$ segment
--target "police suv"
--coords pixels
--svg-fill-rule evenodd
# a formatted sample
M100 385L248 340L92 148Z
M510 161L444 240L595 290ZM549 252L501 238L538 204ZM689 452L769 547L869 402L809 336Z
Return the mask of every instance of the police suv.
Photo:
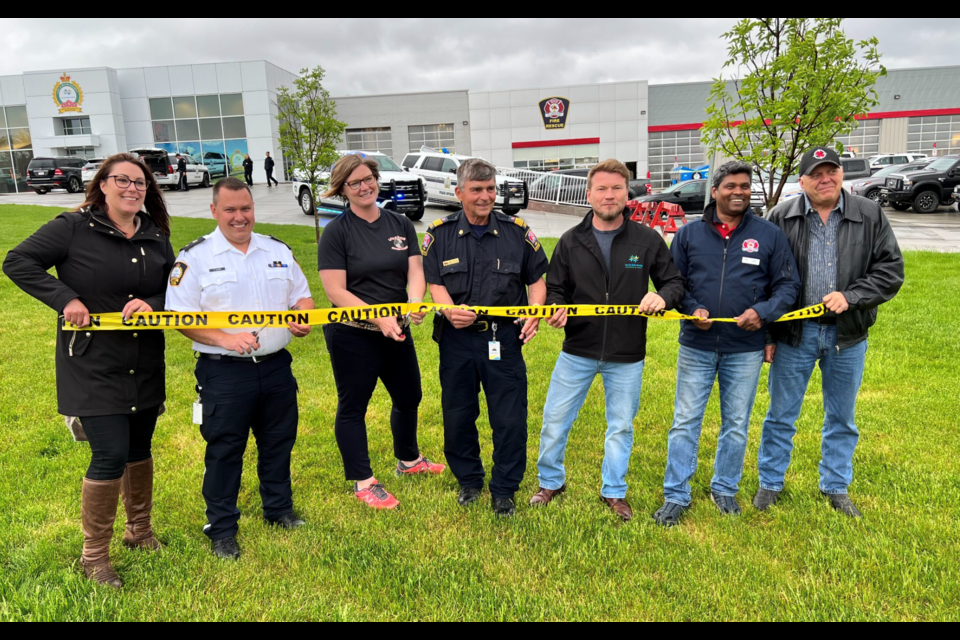
M357 154L377 162L380 174L378 204L381 208L385 208L406 216L412 221L417 222L423 218L427 199L426 181L403 171L390 157L378 152L354 151L344 151L340 155ZM315 204L309 183L305 182L301 176L295 176L293 184L293 192L305 215L314 215L315 211L336 215L342 214L348 207L341 198L322 198ZM321 184L326 184L330 176L330 169L325 169L317 176Z
M472 157L445 153L428 147L422 147L419 153L409 153L403 160L403 168L423 178L428 182L430 190L430 203L460 207L460 202L454 190L457 185L457 171L461 164ZM525 182L497 175L496 180L497 187L496 208L508 215L515 215L529 205L529 195Z

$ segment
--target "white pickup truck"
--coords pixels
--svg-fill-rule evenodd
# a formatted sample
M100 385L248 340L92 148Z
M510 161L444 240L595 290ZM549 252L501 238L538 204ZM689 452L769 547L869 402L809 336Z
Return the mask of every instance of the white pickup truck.
M426 147L422 147L420 152L407 154L402 163L405 169L425 179L429 185L430 191L429 199L431 203L450 206L459 206L460 202L454 190L457 185L457 171L462 163L472 158L467 156L449 154ZM496 207L508 215L515 215L529 205L529 194L526 184L522 181L508 178L498 174L496 178L497 190Z
M379 189L378 204L382 207L406 216L412 221L417 222L423 218L427 199L426 181L402 170L391 158L379 152L347 151L340 155L358 154L376 161L379 166ZM346 203L339 198L322 198L315 204L309 183L295 177L293 184L293 192L304 214L313 216L316 211L339 216L346 210ZM318 176L318 180L324 185L329 179L330 171L326 168Z

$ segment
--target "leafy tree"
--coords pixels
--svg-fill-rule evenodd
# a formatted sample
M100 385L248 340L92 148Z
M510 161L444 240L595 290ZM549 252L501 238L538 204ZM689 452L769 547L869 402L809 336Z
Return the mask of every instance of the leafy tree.
M878 78L886 75L886 69L881 65L878 38L857 42L847 38L841 28L844 18L745 18L723 36L728 42L729 59L723 66L734 74L733 79L716 78L702 135L706 147L751 163L762 176L768 206L776 205L788 180L797 170L801 156L812 147L836 145L839 152L844 149L835 139L856 129L856 119L879 103L874 86Z
M337 119L336 104L322 84L325 74L322 67L318 66L313 69L302 69L292 88L280 87L275 105L278 111L280 142L291 169L298 179L309 183L314 203L319 202L319 189L325 184L320 176L321 170L334 164L339 158L337 146L342 139L347 125ZM320 236L319 213L314 211L317 243Z

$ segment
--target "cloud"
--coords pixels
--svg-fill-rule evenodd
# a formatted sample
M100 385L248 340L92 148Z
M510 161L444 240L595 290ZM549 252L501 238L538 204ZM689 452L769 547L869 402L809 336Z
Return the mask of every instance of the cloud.
M321 64L327 71L327 88L336 96L460 89L497 90L647 79L654 84L708 80L718 75L727 50L721 36L738 18L639 19L635 18L406 19L386 18L304 19L65 19L5 18L4 36L0 42L0 75L16 75L24 71L107 66L116 68L266 59L292 72ZM960 19L880 19L850 18L845 24L848 35L857 39L878 36L888 68L956 65L954 41L960 25Z

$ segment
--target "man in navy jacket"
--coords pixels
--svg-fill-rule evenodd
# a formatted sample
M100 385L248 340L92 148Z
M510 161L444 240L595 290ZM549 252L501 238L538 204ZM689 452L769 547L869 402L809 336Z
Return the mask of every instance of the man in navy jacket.
M738 160L721 166L714 176L712 195L716 202L707 207L701 220L681 228L671 247L674 261L687 283L681 310L702 320L682 322L674 423L669 434L668 460L664 486L665 506L653 516L660 526L674 527L691 505L690 482L696 472L700 438L705 411L715 381L719 378L722 421L711 491L713 501L723 514L738 515L742 512L736 498L743 469L750 420L764 358L766 325L790 311L801 290L796 265L785 234L776 226L753 214L750 208L752 167ZM737 318L737 323L713 323L710 318Z

